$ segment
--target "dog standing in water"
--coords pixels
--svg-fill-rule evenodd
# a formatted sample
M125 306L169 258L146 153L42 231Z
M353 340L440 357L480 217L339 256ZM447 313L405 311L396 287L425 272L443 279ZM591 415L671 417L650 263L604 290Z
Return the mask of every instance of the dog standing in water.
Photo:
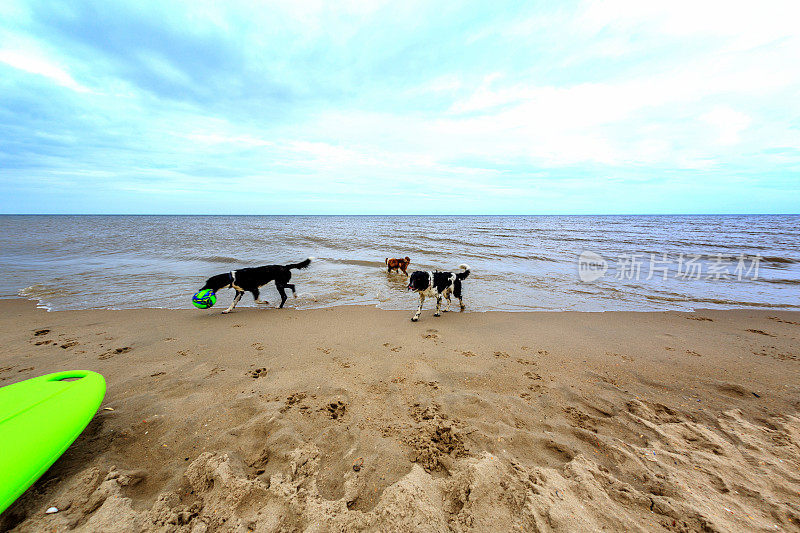
M398 271L402 271L404 275L409 276L406 270L410 263L410 259L407 255L406 257L401 259L393 258L386 258L385 262L387 266L387 270L390 274L393 270Z
M237 292L230 306L222 313L230 313L242 297L245 291L251 292L256 303L261 304L269 303L259 299L259 288L273 280L281 298L280 309L284 306L287 296L285 292L286 287L290 289L296 298L295 285L289 283L292 269L306 269L313 258L309 258L301 262L287 265L271 265L234 270L227 273L216 275L209 278L200 290L209 289L216 293L219 289L232 288Z
M412 290L418 293L420 297L419 307L411 320L415 322L419 320L425 297L436 297L436 311L433 315L437 317L441 315L440 309L442 297L447 300L447 306L444 311L448 312L451 304L451 294L458 298L461 311L465 309L462 293L462 281L470 275L470 269L468 265L462 263L459 267L463 271L458 273L434 271L414 271L409 278L408 290Z

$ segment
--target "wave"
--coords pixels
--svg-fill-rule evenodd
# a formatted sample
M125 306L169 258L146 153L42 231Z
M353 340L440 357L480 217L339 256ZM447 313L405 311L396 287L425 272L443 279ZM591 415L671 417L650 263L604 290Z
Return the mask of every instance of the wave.
M29 299L40 299L48 297L61 297L70 296L71 292L60 286L56 286L41 284L34 284L18 291L19 296Z
M760 261L775 264L793 264L800 263L800 259L796 259L787 257L773 256L762 256Z
M654 301L675 302L683 302L691 304L701 303L718 305L733 308L747 307L764 308L800 308L800 306L786 303L774 303L762 302L744 301L720 298L708 298L688 297L676 298L649 294L651 295L643 295L646 299Z
M206 262L215 263L229 263L227 264L233 263L237 264L243 262L236 258L227 256L209 256L205 257L195 257L194 259Z
M372 261L368 260L348 259L320 258L319 257L318 261L324 261L328 263L340 264L347 265L357 266L372 267L378 267L385 268L386 266L385 261Z

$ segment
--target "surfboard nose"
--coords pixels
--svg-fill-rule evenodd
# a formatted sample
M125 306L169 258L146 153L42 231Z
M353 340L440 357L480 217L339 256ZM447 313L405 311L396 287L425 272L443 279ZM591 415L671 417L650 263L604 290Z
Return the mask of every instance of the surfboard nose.
M105 395L106 385L104 377L96 372L85 370L71 370L44 375L0 388L0 441L3 447L0 459L0 514L12 503L52 465L75 440L93 418Z

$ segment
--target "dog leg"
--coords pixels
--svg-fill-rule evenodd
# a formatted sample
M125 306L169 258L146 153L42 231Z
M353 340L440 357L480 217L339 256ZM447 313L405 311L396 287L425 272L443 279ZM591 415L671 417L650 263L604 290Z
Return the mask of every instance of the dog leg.
M465 306L463 302L462 291L462 287L461 280L456 279L454 283L453 294L458 298L460 306L460 310L464 312Z
M242 297L244 293L243 291L237 291L235 296L232 302L228 308L221 313L225 314L230 313L235 307L238 303Z
M278 291L281 297L281 302L279 306L279 308L283 308L286 300L287 300L287 294L286 296L284 285L276 285Z
M258 289L254 289L250 292L253 294L254 299L257 304L268 304L268 302L263 300L259 300L259 291Z
M414 316L410 319L414 322L418 321L419 318L421 313L424 301L425 298L423 294L420 294L420 301L418 309Z
M440 309L442 298L441 296L437 296L436 301L436 309L434 315L436 317L442 316L441 315Z
M452 302L451 297L449 292L446 292L444 296L445 296L447 303L446 308L442 311L444 312L448 312L450 311L450 307Z
M295 289L295 285L293 284L285 284L286 287L291 289L293 296L293 298L297 298L297 294Z

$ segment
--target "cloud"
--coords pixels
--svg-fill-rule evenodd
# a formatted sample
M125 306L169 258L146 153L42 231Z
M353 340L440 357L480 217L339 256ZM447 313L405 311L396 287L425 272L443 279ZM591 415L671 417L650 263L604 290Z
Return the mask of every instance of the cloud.
M740 133L748 127L751 122L750 117L745 114L724 106L718 106L702 116L701 119L717 129L718 133L717 143L725 145L736 144L740 141Z
M59 85L73 90L77 92L91 92L88 88L75 81L70 74L56 64L34 52L8 49L0 49L0 62L4 63L16 69L33 74L43 76L53 81Z
M0 43L0 68L0 209L54 209L61 197L80 198L81 211L133 205L129 200L150 194L149 208L170 213L198 205L197 199L212 197L218 212L281 208L289 212L374 210L472 212L604 211L661 209L673 212L697 208L684 194L689 182L714 184L705 209L795 210L800 203L799 147L800 35L793 22L799 9L792 1L737 6L722 2L656 4L620 0L571 2L550 6L472 3L463 6L417 2L154 2L9 2L0 5ZM253 190L247 199L230 192ZM643 201L650 189L659 201Z

